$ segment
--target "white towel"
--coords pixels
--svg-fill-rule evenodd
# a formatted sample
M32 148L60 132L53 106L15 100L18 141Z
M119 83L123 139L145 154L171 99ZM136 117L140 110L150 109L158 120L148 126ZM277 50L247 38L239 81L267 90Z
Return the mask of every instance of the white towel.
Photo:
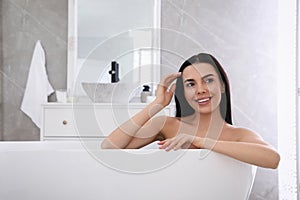
M37 127L40 127L41 125L42 104L47 103L48 99L48 95L54 92L53 88L49 82L45 66L45 54L40 42L41 41L37 41L35 47L32 58L30 67L26 86L21 107L21 109L24 113L30 117Z

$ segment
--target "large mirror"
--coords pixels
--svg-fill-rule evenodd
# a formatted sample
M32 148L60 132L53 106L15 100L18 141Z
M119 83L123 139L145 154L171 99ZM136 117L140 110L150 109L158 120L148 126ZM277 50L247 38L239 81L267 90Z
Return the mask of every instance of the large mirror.
M119 73L120 81L134 82L135 84L142 85L146 83L151 84L157 82L160 78L160 28L160 0L129 0L125 1L121 0L69 0L68 50L68 90L73 94L78 95L85 94L80 90L81 82L110 82L111 78L109 73L113 60L119 64Z

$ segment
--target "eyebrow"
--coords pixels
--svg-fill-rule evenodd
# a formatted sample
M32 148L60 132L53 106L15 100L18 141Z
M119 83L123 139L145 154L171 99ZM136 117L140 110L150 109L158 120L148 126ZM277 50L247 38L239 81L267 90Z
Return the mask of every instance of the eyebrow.
M211 76L214 76L214 74L208 74L202 77L202 79L204 79ZM188 82L195 81L194 79L188 79L184 80L184 82Z

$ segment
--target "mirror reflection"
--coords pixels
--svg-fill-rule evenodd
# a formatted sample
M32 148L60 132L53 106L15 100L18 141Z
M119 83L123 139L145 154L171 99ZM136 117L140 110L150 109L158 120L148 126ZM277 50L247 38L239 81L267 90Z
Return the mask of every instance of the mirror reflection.
M108 73L111 69L112 62L117 62L119 66L119 75L120 81L134 83L141 85L144 83L152 83L159 79L159 75L160 52L159 48L160 40L159 36L160 8L160 3L156 0L131 0L127 1L117 0L104 1L90 0L76 0L74 4L76 15L74 19L75 33L75 39L77 42L77 49L75 46L75 59L74 66L68 66L75 69L67 71L74 74L69 75L68 87L72 89L73 83L75 95L84 95L81 85L82 82L102 82L106 83L111 82L111 74Z

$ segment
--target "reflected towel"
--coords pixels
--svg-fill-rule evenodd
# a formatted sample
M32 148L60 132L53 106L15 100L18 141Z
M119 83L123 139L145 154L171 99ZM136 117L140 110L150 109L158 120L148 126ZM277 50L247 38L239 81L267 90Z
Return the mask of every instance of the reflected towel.
M37 41L35 47L32 58L30 67L26 86L21 107L21 109L24 113L30 117L37 127L41 127L41 115L42 109L41 105L48 102L48 95L54 92L53 88L49 82L45 66L45 53L40 42L41 41Z

